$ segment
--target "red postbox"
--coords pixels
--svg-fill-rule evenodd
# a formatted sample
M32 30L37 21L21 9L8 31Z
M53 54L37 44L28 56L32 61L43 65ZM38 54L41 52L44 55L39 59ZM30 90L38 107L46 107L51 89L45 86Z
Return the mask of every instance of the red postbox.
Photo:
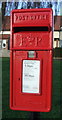
M14 110L34 111L43 112L49 112L51 109L51 105L52 81L52 50L53 32L53 14L52 9L48 8L49 9L44 8L46 9L41 8L43 9L31 9L13 10L11 13L11 27L10 46L10 108Z

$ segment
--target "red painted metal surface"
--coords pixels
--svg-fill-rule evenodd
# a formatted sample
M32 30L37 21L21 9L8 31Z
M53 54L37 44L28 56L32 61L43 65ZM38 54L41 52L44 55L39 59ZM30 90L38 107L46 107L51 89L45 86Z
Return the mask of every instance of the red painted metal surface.
M43 112L49 112L51 109L52 90L52 52L53 30L52 31L53 23L53 16L52 9L27 9L25 10L21 9L23 10L13 10L11 14L11 28L10 45L10 108L14 110L34 111ZM37 93L31 92L33 93L27 92L23 92L23 61L26 61L24 60L28 60L28 63L30 60L35 61L39 61L40 63L40 68L39 81L39 92ZM29 57L28 55L29 51L34 51L35 55L33 57ZM36 84L36 79L35 82Z

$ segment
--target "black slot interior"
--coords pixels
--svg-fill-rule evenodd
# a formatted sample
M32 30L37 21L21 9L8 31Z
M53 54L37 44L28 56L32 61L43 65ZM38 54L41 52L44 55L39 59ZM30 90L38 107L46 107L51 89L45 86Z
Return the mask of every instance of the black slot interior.
M30 31L48 31L49 29L49 28L45 26L46 27L14 27L14 29L13 29L15 33L17 32Z

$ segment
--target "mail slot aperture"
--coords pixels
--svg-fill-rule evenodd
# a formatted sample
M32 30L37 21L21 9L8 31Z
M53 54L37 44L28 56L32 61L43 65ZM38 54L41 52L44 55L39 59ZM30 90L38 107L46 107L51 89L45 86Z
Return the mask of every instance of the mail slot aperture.
M15 33L17 32L30 31L34 31L32 32L37 31L50 31L51 30L49 26L45 26L41 27L40 26L38 27L16 27L13 29Z

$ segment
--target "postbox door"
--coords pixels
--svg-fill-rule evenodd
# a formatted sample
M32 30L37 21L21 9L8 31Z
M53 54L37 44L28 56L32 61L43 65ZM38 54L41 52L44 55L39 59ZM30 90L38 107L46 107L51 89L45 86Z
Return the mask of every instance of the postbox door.
M11 109L13 107L14 109L32 111L39 111L48 112L51 108L51 88L52 72L52 52L51 50L49 51L34 51L35 54L34 57L32 57L28 56L29 51L14 51L11 53L13 56L13 72L12 76L13 78L11 87L12 89L12 91L11 96L12 94L11 100L13 101L11 105ZM29 76L26 75L30 74L29 75ZM31 68L28 68L29 67Z

